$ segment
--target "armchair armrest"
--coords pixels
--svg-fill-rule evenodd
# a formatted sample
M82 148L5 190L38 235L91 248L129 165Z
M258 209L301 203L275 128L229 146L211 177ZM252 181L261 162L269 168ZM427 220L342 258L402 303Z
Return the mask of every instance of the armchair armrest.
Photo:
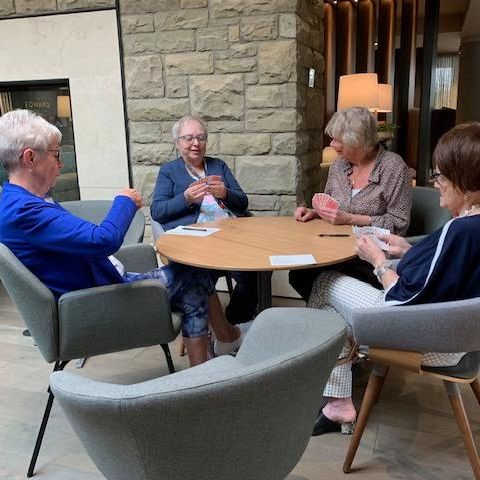
M135 245L124 246L113 255L125 266L126 271L144 273L158 267L158 264L155 250L151 245L145 244L133 244Z
M103 286L70 292L61 296L58 302L59 322L59 357L64 360L86 356L90 356L157 344L167 343L175 339L180 329L181 321L179 316L174 316L173 323L168 294L165 288L156 280L143 280L137 282Z
M480 298L473 299L420 305L361 309L355 310L352 315L352 325L355 339L360 345L405 350L427 352L451 352L474 351L480 350Z

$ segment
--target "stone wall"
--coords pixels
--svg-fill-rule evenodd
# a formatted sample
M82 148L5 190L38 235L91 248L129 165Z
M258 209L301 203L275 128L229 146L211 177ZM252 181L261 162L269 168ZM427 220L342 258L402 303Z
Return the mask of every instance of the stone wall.
M209 128L208 154L225 159L250 198L250 208L255 214L276 215L290 214L296 204L309 199L319 184L319 165L321 157L321 132L323 124L323 50L322 0L119 0L121 20L130 139L130 153L135 186L141 190L149 204L154 183L160 164L175 157L169 129L177 119L186 114L200 115L207 120ZM0 16L33 14L113 6L115 0L0 0ZM309 68L316 69L314 88L307 86Z

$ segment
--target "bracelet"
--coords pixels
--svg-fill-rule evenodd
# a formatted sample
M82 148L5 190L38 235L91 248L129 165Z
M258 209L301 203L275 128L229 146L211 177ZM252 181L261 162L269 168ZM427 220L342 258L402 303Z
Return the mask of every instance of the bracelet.
M384 274L385 274L387 270L394 270L392 262L388 261L388 260L384 262L384 264L378 267L374 268L373 272L374 274L377 278L380 283L382 283L382 278Z

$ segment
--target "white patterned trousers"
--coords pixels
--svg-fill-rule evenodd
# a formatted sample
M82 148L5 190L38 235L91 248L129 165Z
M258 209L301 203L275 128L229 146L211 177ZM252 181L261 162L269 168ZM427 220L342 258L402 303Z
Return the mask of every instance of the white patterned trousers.
M341 315L347 323L351 335L352 311L361 308L384 307L384 292L375 288L364 282L334 271L328 271L320 274L314 282L308 304L308 308L316 308L335 311ZM324 397L346 398L351 396L352 385L351 360L334 368L326 385L324 392ZM423 355L422 364L428 366L445 366L456 365L465 353L442 353L430 352ZM341 359L347 356L351 348L350 340L348 338L339 357Z

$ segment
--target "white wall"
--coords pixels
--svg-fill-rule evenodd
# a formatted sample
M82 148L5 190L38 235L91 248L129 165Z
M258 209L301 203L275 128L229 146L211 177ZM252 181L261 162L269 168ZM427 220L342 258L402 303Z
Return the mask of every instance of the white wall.
M128 186L128 163L125 132L116 11L77 13L4 20L0 21L0 82L63 79L69 79L80 191L81 199L110 199L121 188Z

